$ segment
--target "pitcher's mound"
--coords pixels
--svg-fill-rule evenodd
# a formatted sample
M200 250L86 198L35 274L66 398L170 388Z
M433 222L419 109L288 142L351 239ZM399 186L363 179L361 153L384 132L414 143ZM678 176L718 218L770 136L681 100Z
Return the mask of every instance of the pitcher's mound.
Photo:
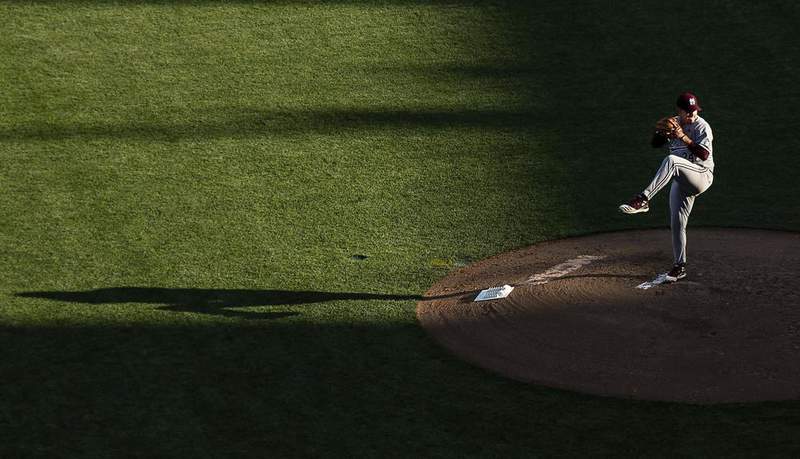
M547 242L484 260L450 274L431 288L416 309L421 324L438 342L463 359L517 380L584 392L629 398L706 403L800 399L800 293L800 234L761 230L697 229L690 231L688 277L676 283L636 288L672 267L671 235L668 230L628 231ZM508 284L515 288L505 299L473 302L481 290Z

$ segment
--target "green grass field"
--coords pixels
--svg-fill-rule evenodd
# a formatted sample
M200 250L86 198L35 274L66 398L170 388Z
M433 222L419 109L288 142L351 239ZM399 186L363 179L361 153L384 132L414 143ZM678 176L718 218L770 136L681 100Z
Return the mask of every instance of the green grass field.
M695 90L715 133L716 184L695 205L692 226L739 226L800 230L797 190L800 55L794 35L800 12L796 2L713 1L667 5L656 2L433 2L400 0L384 2L86 2L4 1L0 9L0 457L141 457L314 456L321 457L790 456L800 454L800 402L701 406L608 399L512 382L458 361L428 338L415 320L415 304L428 287L457 267L498 253L550 239L594 232L667 225L666 192L654 200L654 212L633 218L616 214L616 206L646 185L664 154L648 147L652 122L671 112L678 92Z

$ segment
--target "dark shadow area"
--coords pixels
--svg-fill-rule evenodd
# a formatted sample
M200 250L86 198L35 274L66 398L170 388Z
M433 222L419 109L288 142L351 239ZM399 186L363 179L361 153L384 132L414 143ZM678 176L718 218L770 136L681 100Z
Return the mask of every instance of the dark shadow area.
M248 107L238 107L218 111L213 117L214 121L185 121L169 124L144 121L121 124L105 123L77 124L45 122L39 125L27 125L0 129L0 142L37 140L48 141L76 138L81 139L112 138L116 139L176 141L186 139L209 139L239 137L282 137L308 133L339 134L348 130L407 128L431 128L435 129L473 127L490 128L519 128L536 124L535 114L521 111L481 110L398 110L384 109L320 110L276 111L255 109ZM187 114L186 118L191 119L193 115Z
M409 295L307 291L234 289L162 288L138 287L113 287L86 291L35 291L18 293L14 296L30 298L41 298L58 301L91 304L137 303L166 305L158 309L180 312L190 312L235 317L259 319L270 319L298 315L300 312L262 312L236 311L228 308L259 306L292 306L333 301L374 300L394 301L421 300L421 296Z
M94 304L122 303L177 304L197 304L216 305L222 307L236 307L274 305L293 305L345 300L419 300L423 297L412 295L402 295L308 291L270 290L226 289L123 287L113 287L86 291L60 291L23 292L15 295L21 297L44 298L53 300Z
M623 450L634 456L647 456L655 443L690 445L701 457L725 450L770 452L800 447L796 434L800 405L796 402L708 407L618 400L570 393L502 379L463 363L437 348L413 322L366 325L272 321L263 326L200 324L137 326L124 325L80 326L0 326L0 344L4 353L0 369L0 457L66 456L114 457L120 451L140 457L207 457L210 451L240 451L256 457L309 457L322 450L326 457L372 457L376 451L404 449L408 456L437 457L509 456L509 438L517 451L546 451L554 456L591 456ZM731 423L745 428L732 429Z

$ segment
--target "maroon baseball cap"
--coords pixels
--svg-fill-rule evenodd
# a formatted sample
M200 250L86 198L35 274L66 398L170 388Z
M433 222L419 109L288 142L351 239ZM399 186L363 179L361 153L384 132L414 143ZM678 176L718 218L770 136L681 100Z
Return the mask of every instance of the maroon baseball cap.
M676 103L678 107L688 112L698 111L702 110L699 104L698 98L694 94L690 92L684 92L679 95Z

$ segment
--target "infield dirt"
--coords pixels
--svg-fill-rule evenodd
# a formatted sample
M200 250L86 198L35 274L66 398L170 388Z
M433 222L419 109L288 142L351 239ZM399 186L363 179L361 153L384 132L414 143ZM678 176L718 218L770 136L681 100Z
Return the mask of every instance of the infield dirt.
M796 399L800 397L800 280L796 277L800 266L800 234L774 231L735 229L696 229L689 231L689 277L676 283L659 285L646 290L635 287L670 269L672 258L670 230L629 231L586 236L547 242L480 261L453 272L432 287L416 307L419 321L435 340L465 361L517 380L582 392L626 398L703 403L713 403ZM516 287L507 298L483 302L473 301L480 290L506 284ZM578 258L592 262L570 263Z

